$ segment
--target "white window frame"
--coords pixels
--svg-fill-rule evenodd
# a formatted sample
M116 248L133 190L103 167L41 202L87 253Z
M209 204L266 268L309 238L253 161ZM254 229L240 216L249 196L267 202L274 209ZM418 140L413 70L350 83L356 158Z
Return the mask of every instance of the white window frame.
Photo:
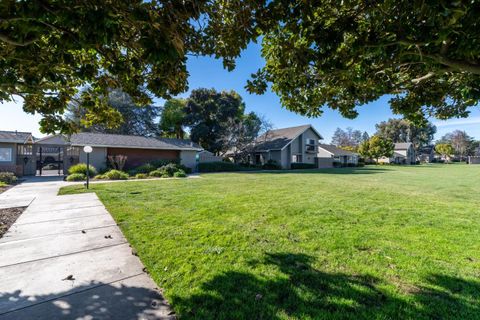
M7 155L9 155L10 160L4 160L0 158L0 162L12 162L13 160L13 148L11 147L0 147L0 150L5 149L9 150L9 154L7 151Z

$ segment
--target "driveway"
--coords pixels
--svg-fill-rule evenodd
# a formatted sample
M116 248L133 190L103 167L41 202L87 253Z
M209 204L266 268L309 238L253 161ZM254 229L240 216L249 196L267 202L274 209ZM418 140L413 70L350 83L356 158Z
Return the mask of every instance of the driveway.
M33 178L0 194L0 208L29 206L0 241L0 319L175 319L173 313L161 293L147 273L137 256L132 254L132 250L114 220L94 193L74 195L57 196L58 189L67 184L55 177Z

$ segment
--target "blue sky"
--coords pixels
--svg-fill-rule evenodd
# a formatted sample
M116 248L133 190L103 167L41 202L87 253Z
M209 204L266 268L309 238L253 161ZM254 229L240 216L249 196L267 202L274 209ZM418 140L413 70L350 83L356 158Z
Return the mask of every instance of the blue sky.
M373 134L375 130L375 124L379 122L395 116L391 113L388 103L388 97L383 97L376 101L358 108L359 116L354 120L345 119L335 111L325 108L324 114L318 118L309 118L301 116L282 108L279 99L275 94L268 92L263 95L250 95L244 88L245 84L251 73L255 72L264 63L260 53L260 44L251 44L238 60L236 70L229 72L223 69L221 61L206 57L191 57L188 62L189 78L189 88L193 89L201 87L212 88L219 90L235 90L243 97L248 111L253 111L264 116L272 122L276 128L299 125L310 123L324 136L326 142L329 142L333 133L337 127L345 128L349 126ZM39 137L43 136L38 129L38 122L40 118L38 115L28 115L21 109L21 99L15 103L7 103L0 106L0 130L9 130L30 131ZM456 129L464 130L470 135L480 140L480 108L476 107L472 112L469 118L444 121L432 120L437 126L438 131L436 138ZM155 102L161 105L163 101L159 100ZM180 96L184 97L188 96L188 92Z

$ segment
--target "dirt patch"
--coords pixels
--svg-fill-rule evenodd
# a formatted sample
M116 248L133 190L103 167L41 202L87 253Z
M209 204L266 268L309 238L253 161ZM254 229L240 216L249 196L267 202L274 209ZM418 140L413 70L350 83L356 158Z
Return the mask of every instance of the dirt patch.
M16 208L12 208L0 209L0 238L2 238L5 233L21 214L25 209L25 207L18 207Z

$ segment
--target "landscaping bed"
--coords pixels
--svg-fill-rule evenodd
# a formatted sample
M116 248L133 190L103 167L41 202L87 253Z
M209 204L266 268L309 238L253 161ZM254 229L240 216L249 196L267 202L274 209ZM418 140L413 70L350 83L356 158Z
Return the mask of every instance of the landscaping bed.
M12 208L0 209L0 238L4 237L3 236L25 209L25 207L19 207L15 208Z
M181 319L480 319L480 280L480 232L478 185L480 178L480 166L456 165L421 165L417 166L369 166L362 168L326 169L204 175L202 179L153 181L122 184L96 184L91 186L117 222L130 243ZM86 192L82 186L70 186L61 190L61 194Z

